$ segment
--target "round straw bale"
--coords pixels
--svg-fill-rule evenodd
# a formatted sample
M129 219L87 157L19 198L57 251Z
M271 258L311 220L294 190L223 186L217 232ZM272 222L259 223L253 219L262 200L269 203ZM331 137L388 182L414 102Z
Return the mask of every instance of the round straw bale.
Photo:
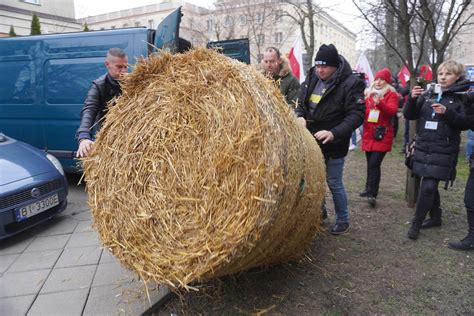
M171 55L167 53L141 60L123 82L123 93L109 112L91 153L83 162L93 221L102 241L124 266L138 273L142 279L188 288L193 283L259 266L283 262L300 255L317 233L320 225L320 207L325 191L325 167L321 153L313 137L298 124L274 83L249 66L207 49L197 49L184 54Z

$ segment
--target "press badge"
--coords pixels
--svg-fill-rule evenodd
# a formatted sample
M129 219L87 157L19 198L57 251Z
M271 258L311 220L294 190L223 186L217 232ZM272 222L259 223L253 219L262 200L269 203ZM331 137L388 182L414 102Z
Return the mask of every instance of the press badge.
M433 130L437 130L438 124L438 122L436 121L426 121L425 125L425 129Z
M321 99L321 95L311 94L310 99L309 98L310 102L317 104L319 104L319 103Z
M380 110L375 109L371 109L369 113L368 120L368 122L375 123L377 123L379 118Z

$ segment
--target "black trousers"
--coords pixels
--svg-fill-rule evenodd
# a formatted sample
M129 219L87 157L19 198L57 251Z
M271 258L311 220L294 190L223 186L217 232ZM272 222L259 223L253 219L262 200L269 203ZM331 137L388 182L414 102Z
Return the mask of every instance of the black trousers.
M381 176L381 165L384 158L386 152L380 152L375 151L371 152L365 152L367 164L367 171L366 186L367 196L372 197L377 197L378 193Z
M435 209L439 209L440 205L440 198L438 188L439 180L431 178L422 178L421 180L418 199L417 202L415 216L415 222L421 225L427 214L429 210Z
M466 209L470 210L474 210L474 170L470 170L470 171L466 185L465 189L464 202Z

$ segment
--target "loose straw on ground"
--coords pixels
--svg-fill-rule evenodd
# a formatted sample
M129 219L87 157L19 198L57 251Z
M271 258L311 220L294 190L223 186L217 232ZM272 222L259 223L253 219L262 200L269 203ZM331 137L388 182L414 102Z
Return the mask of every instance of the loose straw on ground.
M141 60L123 82L123 94L111 108L91 154L83 163L94 224L104 245L109 248L124 266L136 272L144 279L171 286L189 288L193 283L259 266L284 262L301 255L320 228L320 208L325 189L325 173L322 155L312 136L298 124L275 85L251 67L207 49L196 49L185 54L171 55L167 53Z

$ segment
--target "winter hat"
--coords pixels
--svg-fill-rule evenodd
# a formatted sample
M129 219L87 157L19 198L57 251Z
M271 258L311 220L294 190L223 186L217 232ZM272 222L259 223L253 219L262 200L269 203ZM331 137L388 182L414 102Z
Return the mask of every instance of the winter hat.
M388 68L384 68L380 70L375 74L374 80L380 78L384 80L389 84L393 83L392 82L392 78L390 70Z
M338 67L340 62L338 52L336 48L333 44L329 44L329 45L324 44L322 45L321 45L316 55L315 62L318 65L324 65Z

